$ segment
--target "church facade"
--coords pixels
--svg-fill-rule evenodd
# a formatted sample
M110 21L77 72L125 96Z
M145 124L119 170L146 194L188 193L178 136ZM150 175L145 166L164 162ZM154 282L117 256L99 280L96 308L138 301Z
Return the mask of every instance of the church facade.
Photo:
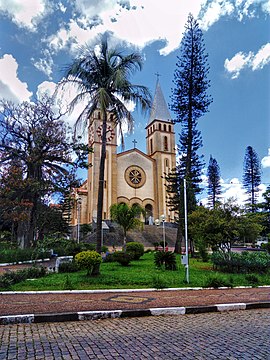
M107 130L106 157L104 185L103 220L110 219L110 209L111 205L117 203L138 204L146 210L146 215L145 219L146 223L151 222L156 219L160 219L163 214L165 217L165 221L170 222L174 220L174 213L170 211L166 204L166 192L164 174L169 172L176 164L175 141L174 125L171 119L159 82L157 82L155 94L148 123L145 128L146 132L146 154L135 147L135 140L133 149L117 153L117 131L112 121L112 116L108 115ZM88 170L88 174L87 179L80 188L75 189L76 206L74 206L71 218L71 225L74 226L78 224L89 224L96 221L97 213L97 203L99 172L99 168L101 149L101 136L102 122L100 113L97 109L90 120L90 125L88 129L88 144L94 150L89 156L89 161L92 165Z

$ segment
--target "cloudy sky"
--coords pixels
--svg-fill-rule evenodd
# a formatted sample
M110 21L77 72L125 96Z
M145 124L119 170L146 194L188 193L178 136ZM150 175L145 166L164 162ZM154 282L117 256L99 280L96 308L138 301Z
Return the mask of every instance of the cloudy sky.
M202 132L204 146L202 150L207 165L211 154L219 163L226 197L235 196L242 198L241 182L243 171L243 161L246 147L251 146L256 150L261 160L263 174L261 187L262 192L270 182L270 0L170 0L166 1L146 0L26 0L0 0L0 96L15 102L33 99L42 91L53 92L55 85L64 75L63 69L77 53L79 46L86 43L95 44L97 35L110 30L114 44L121 42L132 51L137 50L141 51L145 59L143 71L133 78L133 82L148 86L154 92L156 80L155 72L161 73L160 82L166 99L169 105L177 56L188 13L192 13L197 18L204 33L205 44L209 57L211 88L210 92L214 100L209 112L199 120L199 127ZM132 148L132 139L138 140L138 148L145 152L145 126L148 120L135 112L136 125L134 134L126 137L126 149ZM176 128L177 142L180 129L178 124ZM72 114L68 121L73 122L76 114Z

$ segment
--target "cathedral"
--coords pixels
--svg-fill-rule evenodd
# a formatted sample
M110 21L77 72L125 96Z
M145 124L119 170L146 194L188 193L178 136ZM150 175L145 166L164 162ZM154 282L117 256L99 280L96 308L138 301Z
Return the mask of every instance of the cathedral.
M108 116L104 189L103 220L110 219L110 206L116 203L138 204L146 210L145 223L151 224L157 219L169 222L174 221L174 213L166 206L166 192L164 174L169 172L176 164L175 138L174 127L168 108L158 80L157 82L154 99L151 107L150 116L145 128L146 134L146 154L136 147L136 141L134 141L134 148L123 152L117 152L117 131L110 115ZM98 108L92 116L88 130L88 144L94 150L89 156L89 161L92 165L88 170L87 180L79 188L75 189L74 195L77 200L72 212L71 221L72 227L81 224L90 224L96 221L97 213L97 205L99 170L101 147L101 137L102 121Z

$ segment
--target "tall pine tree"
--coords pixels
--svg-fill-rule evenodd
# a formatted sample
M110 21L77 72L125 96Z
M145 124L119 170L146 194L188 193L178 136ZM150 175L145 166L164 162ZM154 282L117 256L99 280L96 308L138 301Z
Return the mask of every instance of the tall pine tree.
M244 159L243 176L243 184L245 189L248 196L248 205L251 209L252 212L255 212L259 188L258 187L261 182L261 170L260 161L258 156L255 150L251 146L247 146Z
M213 158L211 154L207 171L208 181L208 201L209 205L214 209L216 205L220 194L221 194L220 173L220 169L218 164L215 158Z
M200 192L201 172L204 164L200 155L198 155L198 151L202 146L202 140L201 133L197 128L197 120L206 113L212 100L211 96L206 93L211 83L207 78L209 71L209 67L207 63L208 56L205 52L205 48L202 31L200 29L198 23L191 14L189 14L180 48L180 55L177 62L174 77L174 83L175 87L171 99L172 101L171 108L176 115L176 122L181 122L181 131L178 151L180 155L178 170L179 174L182 178L186 178L188 184L193 190L193 196Z
M178 207L179 218L178 245L176 244L175 251L179 252L179 241L182 237L183 223L181 220L183 212L183 198L181 189L183 188L183 179L186 178L187 182L187 188L188 212L194 210L196 203L196 194L200 193L201 172L204 164L202 158L197 152L202 146L202 139L200 131L197 128L197 120L206 113L213 98L206 93L211 83L207 78L209 71L209 67L207 63L208 55L205 51L205 47L202 32L199 27L198 23L191 14L189 14L182 40L174 77L174 89L171 98L171 108L176 115L175 122L181 123L181 130L178 151L180 156L178 166L166 177L168 197L168 205L175 209Z

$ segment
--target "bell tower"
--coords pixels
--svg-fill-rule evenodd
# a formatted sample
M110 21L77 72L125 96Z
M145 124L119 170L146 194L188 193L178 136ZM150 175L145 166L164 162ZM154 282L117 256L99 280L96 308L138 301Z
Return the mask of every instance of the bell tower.
M165 221L172 221L174 215L171 213L166 204L166 192L164 175L172 170L176 165L175 138L174 126L158 79L156 86L155 94L148 123L146 127L146 135L147 155L155 160L155 172L156 176L155 187L155 194L156 204L154 218L160 218L161 215L165 214Z
M88 145L93 148L93 152L89 154L89 163L93 165L88 170L88 222L96 221L97 213L98 192L101 149L102 122L100 110L97 109L92 115L89 122L88 133ZM117 202L117 194L116 190L117 186L117 141L116 126L113 120L113 114L108 113L106 141L106 155L104 179L104 188L103 211L102 219L108 219L110 215L109 213L111 205Z

